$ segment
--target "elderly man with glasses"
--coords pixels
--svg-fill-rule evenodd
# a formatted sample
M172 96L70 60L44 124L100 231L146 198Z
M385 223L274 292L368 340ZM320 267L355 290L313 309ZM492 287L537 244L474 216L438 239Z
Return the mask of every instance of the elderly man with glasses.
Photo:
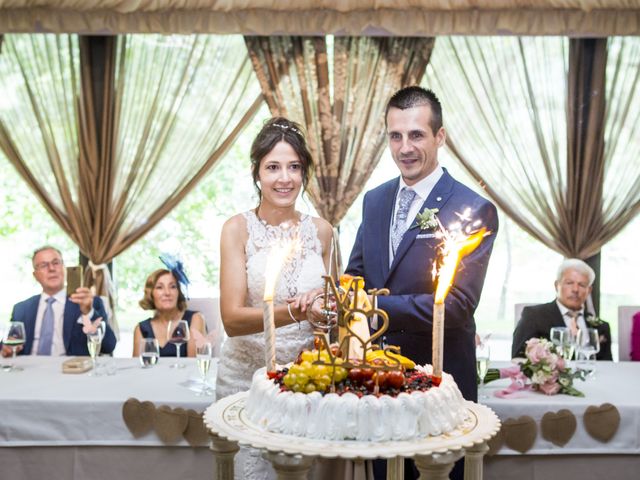
M78 288L72 295L68 296L65 290L65 271L61 251L48 245L35 250L32 259L34 279L42 286L42 292L15 305L10 320L23 322L25 326L26 340L23 347L18 347L20 354L49 355L53 356L70 355L89 355L86 333L83 329L87 327L88 321L95 322L100 318L106 327L101 349L101 353L112 353L116 344L116 337L107 323L107 315L102 300L85 287ZM11 349L5 346L1 351L4 357L11 355Z

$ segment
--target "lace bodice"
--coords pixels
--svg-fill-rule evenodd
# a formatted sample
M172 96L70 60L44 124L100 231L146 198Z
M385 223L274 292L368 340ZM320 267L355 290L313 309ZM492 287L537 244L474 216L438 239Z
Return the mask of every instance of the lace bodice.
M246 221L248 236L246 248L247 298L248 306L262 307L265 281L264 276L267 260L272 245L282 239L297 235L299 247L284 266L276 286L274 301L275 305L283 304L289 298L314 288L322 286L322 276L325 272L322 256L322 248L313 219L307 215L302 215L298 226L287 229L280 226L271 226L261 221L252 210L243 214ZM229 338L224 344L219 365L216 390L216 396L220 398L249 389L253 372L264 365L264 340L263 333ZM311 326L306 322L301 322L299 327L296 323L276 329L276 359L278 364L283 364L293 361L302 348L310 348L313 342L313 334Z

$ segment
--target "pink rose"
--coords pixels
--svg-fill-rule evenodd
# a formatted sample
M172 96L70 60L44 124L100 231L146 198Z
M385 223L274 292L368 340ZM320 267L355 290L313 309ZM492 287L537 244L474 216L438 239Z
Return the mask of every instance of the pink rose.
M543 343L537 342L527 344L526 353L525 351L527 357L532 363L536 364L546 359L549 355L549 351Z
M557 383L554 381L550 381L543 384L539 385L539 389L544 393L548 395L554 395L560 392L561 386Z
M526 343L526 348L532 347L540 343L540 339L536 337L529 339Z
M565 361L563 357L558 356L558 359L556 363L556 368L561 371L563 371L565 368Z

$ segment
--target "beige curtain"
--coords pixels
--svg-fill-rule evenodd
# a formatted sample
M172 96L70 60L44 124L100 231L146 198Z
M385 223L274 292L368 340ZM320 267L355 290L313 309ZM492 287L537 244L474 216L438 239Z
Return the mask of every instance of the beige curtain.
M605 85L606 48L607 40L593 40L587 56L584 51L585 42L560 38L466 38L440 39L432 59L433 70L426 75L443 100L449 148L473 177L482 184L492 199L522 228L550 248L568 257L587 258L595 254L637 214L640 208L640 165L637 161L640 143L636 125L640 119L640 86L638 82L638 39L614 39L615 50L609 57Z
M361 191L379 161L385 145L384 111L387 100L397 89L420 81L430 57L434 42L432 38L335 37L332 42L324 37L245 37L248 50L265 99L273 116L282 115L298 122L306 128L308 142L316 165L316 174L310 183L309 192L313 205L321 216L337 226Z
M11 93L11 102L0 111L0 148L43 203L53 218L70 236L89 259L101 294L109 288L108 273L104 266L158 223L197 183L226 151L261 104L260 93L241 37L131 35L107 40L102 78L96 78L90 67L88 39L74 36L42 35L7 35L0 63L0 90ZM95 97L95 88L103 94Z
M265 35L321 35L325 34L419 36L512 34L517 35L566 35L579 36L636 35L640 30L640 12L633 0L348 0L299 0L295 1L261 0L228 1L176 0L132 1L126 0L38 0L14 0L10 2L0 2L0 32L77 32L111 34L134 32L145 33L201 33Z

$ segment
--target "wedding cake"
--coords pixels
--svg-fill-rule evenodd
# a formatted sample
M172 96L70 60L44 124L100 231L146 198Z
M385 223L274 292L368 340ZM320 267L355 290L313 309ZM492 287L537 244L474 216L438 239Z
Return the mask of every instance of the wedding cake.
M390 372L373 372L369 367L347 369L336 366L334 388L328 388L327 370L333 367L309 365L309 361L301 360L275 372L267 373L265 367L255 372L245 407L249 420L269 431L314 439L372 441L387 441L408 440L439 435L452 431L467 419L467 411L464 400L453 378L445 373L436 387L432 381L430 365L421 366Z

